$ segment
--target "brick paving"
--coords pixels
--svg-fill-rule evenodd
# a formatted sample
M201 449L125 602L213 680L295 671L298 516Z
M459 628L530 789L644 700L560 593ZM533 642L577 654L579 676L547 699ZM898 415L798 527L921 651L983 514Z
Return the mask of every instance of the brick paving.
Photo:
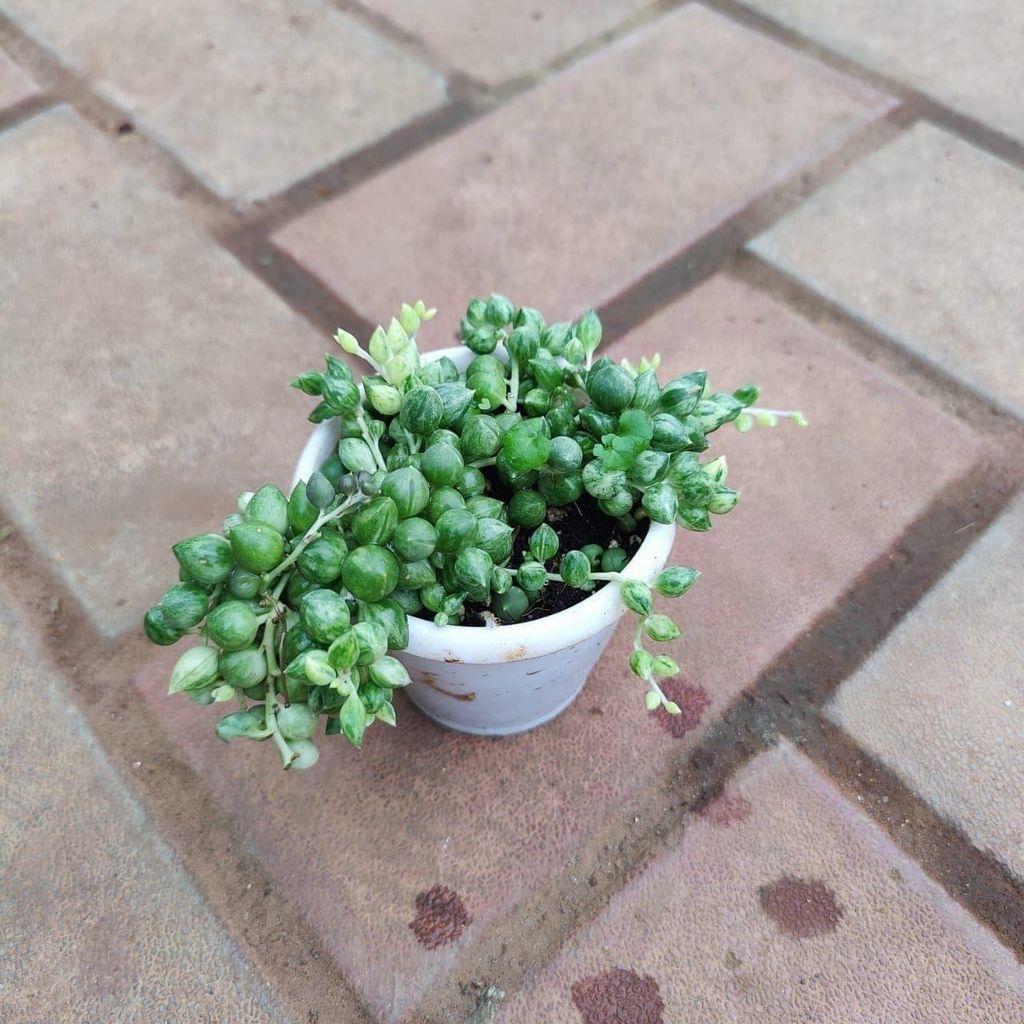
M1024 112L1016 99L1024 86L1024 67L1019 59L1021 39L1024 35L1024 8L1016 4L992 0L963 4L953 0L910 0L896 4L883 0L865 0L828 7L812 0L738 0L749 7L865 67L922 92L930 98L1024 143Z
M576 938L536 982L511 1001L502 1020L512 1024L603 1024L615 1021L718 1022L777 1020L870 1024L882 1021L943 1020L997 1024L1019 1021L1024 1010L1024 968L954 903L786 743L752 762L687 830L679 843L627 886L610 907Z
M212 7L201 0L177 1L156 18L144 7L107 0L90 2L88 16L70 17L62 0L12 0L3 6L26 31L93 85L98 93L122 108L139 127L168 148L208 186L223 196L249 201L276 193L325 166L370 144L444 102L445 82L434 72L329 3L310 0L275 0L257 5L240 0L224 0Z
M454 68L488 86L496 87L510 80L542 71L547 65L615 28L646 8L645 0L578 0L570 4L541 0L530 4L526 12L520 0L494 0L483 6L471 0L433 0L427 17L418 0L368 0L366 7L384 17L405 33L417 38Z
M879 330L1021 414L1024 410L1024 329L1015 308L1024 256L1024 235L1016 228L1024 219L1024 172L924 122L851 169L752 243L752 250ZM979 190L987 196L984 205L974 202Z
M0 903L0 1020L99 1021L121 1024L143 1020L230 1020L245 1024L285 1024L273 994L245 962L236 945L209 909L177 856L150 829L144 812L110 764L79 711L70 702L65 684L12 609L6 585L0 593L0 639L5 655L0 674L6 708L0 727L0 861L3 865L3 899Z
M487 294L498 279L510 295L530 295L533 304L555 318L574 316L574 310L604 303L782 179L822 156L890 105L886 97L758 36L699 6L687 6L625 37L457 133L283 228L275 238L287 253L374 324L409 296L430 295L442 318L431 334L446 344L441 328L455 328L467 295ZM399 246L378 245L380 237L401 237ZM731 76L728 69L741 66L745 74Z
M899 774L938 811L965 831L978 847L992 852L1020 879L1024 878L1024 825L1019 810L1024 800L1024 777L1017 756L1024 729L1024 678L1020 671L1022 641L1017 627L1024 597L1019 554L1024 539L1024 506L1019 499L990 529L933 592L905 620L878 652L841 688L827 711L832 719Z
M3 419L20 427L0 434L4 473L0 488L7 509L33 538L42 558L55 565L105 634L137 626L139 605L157 598L166 585L168 543L220 523L240 487L222 483L221 462L227 437L249 438L234 463L247 479L286 475L306 431L297 402L293 421L265 431L267 412L297 361L319 360L323 339L190 220L183 206L148 181L110 139L63 107L24 122L0 137L0 193L4 210L3 237L19 250L5 271Z
M55 0L0 0L0 420L0 630L4 691L0 1015L5 1021L188 1020L419 1024L953 1020L1002 1024L1024 1015L1020 614L1022 440L1021 223L1020 11L1008 0L966 7L858 0L835 12L804 2L505 4L295 1L173 5L161 18L105 0L72 11ZM269 477L284 482L308 427L284 384L328 345L311 322L378 320L400 299L423 297L443 310L424 340L446 345L465 297L494 287L563 317L592 304L614 311L609 350L619 356L660 350L668 373L703 365L722 384L759 380L773 403L803 407L812 428L722 438L744 502L708 536L681 535L676 556L705 570L683 610L681 720L644 716L611 656L596 669L578 703L545 729L504 742L447 734L401 702L399 731L375 734L359 754L333 743L308 776L268 773L263 752L219 745L201 708L163 696L169 660L141 641L137 619L169 577L168 542L218 523L238 490Z

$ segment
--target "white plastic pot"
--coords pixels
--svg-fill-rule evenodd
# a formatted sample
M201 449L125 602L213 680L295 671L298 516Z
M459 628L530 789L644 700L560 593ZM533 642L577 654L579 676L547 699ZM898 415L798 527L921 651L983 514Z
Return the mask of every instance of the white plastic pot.
M625 610L616 583L609 583L575 606L532 622L491 627L463 626L437 626L425 619L409 617L409 647L394 654L405 664L413 680L405 693L424 713L442 725L458 731L486 735L509 735L527 731L552 720L576 698ZM642 544L623 572L624 576L650 582L666 564L675 535L675 526L652 523ZM292 485L307 478L334 453L340 436L336 419L317 425L298 460ZM462 370L474 356L463 346L426 353L424 359L436 359L446 355Z

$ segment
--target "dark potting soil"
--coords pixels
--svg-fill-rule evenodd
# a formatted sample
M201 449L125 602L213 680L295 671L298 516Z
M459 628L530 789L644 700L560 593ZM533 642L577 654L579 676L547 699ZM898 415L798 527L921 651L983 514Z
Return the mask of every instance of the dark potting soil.
M590 495L585 493L575 502L565 507L548 509L547 521L559 538L559 552L547 566L549 571L558 573L563 552L581 549L588 544L599 544L604 550L614 545L621 547L632 557L644 539L649 525L647 520L640 521L633 532L624 530L618 520L603 513ZM583 591L554 580L548 582L539 600L519 622L529 622L572 607L605 585L605 582L596 582L595 590ZM525 561L533 561L527 547L532 529L516 528L512 556L506 566L513 572ZM467 603L463 626L487 626L483 613L487 610L486 605ZM493 474L486 471L488 496L507 501L511 493ZM424 609L418 616L431 621L433 615Z
M559 537L559 552L548 566L549 571L558 573L563 552L581 549L588 544L598 544L606 550L614 541L632 557L644 539L649 524L647 520L638 523L636 531L626 532L617 520L602 513L593 498L584 493L577 502L561 508L549 509L547 521ZM519 622L529 622L572 607L605 585L605 581L596 581L594 591L584 591L569 586L561 581L551 580L545 587L538 601ZM513 553L507 567L515 571L524 561L533 560L528 551L529 536L533 531L521 528L516 531ZM484 606L467 605L464 625L485 625L481 615Z

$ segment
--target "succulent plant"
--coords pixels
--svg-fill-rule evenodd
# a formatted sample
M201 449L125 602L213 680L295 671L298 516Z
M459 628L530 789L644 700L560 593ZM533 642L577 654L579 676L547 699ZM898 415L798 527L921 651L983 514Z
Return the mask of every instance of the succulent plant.
M428 617L439 625L462 623L476 608L498 623L515 623L544 610L544 595L552 585L572 588L579 598L610 582L618 583L623 604L637 616L629 668L644 684L646 708L679 713L657 681L680 671L673 658L650 653L645 642L668 642L681 636L673 620L653 607L655 595L678 598L696 582L696 569L675 566L664 569L651 584L623 577L630 553L617 539L564 550L559 527L587 501L625 537L640 538L651 521L702 533L734 507L740 495L728 486L725 457L702 460L710 434L731 421L742 431L786 418L804 426L800 413L756 408L756 386L714 393L703 370L658 383L658 356L638 364L595 357L603 329L593 310L573 322L547 324L539 312L493 295L470 301L459 334L474 356L463 372L448 357L422 361L415 339L418 328L436 313L418 302L372 333L365 346L344 330L334 336L343 353L370 366L359 387L346 360L327 354L325 370L302 373L292 386L319 400L308 419L315 423L337 418L341 436L335 454L287 496L272 483L241 495L221 534L201 534L173 545L181 577L143 619L148 638L162 646L195 634L201 643L183 653L171 675L170 693L184 692L198 704L235 702L239 708L218 721L217 736L273 741L285 767L309 768L319 757L313 738L323 718L325 735L341 734L358 748L373 722L396 725L393 691L411 682L404 666L389 653L408 645L408 616Z

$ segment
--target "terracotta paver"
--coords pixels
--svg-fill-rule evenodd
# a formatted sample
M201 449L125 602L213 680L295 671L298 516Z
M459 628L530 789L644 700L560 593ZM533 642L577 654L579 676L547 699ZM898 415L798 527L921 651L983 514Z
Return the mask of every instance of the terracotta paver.
M884 551L939 491L967 468L982 449L967 431L766 297L719 277L649 322L615 350L617 355L662 349L668 376L704 363L723 384L760 380L772 402L801 404L813 426L724 439L743 502L708 535L680 537L677 558L704 569L705 576L677 607L685 638L670 647L686 668L676 695L686 714L671 723L643 711L637 687L624 669L628 630L621 630L575 706L548 727L505 742L465 737L437 729L403 702L397 731L376 731L359 754L327 739L313 777L282 774L264 747L226 747L213 736L214 712L164 696L175 651L165 652L137 680L193 767L229 811L271 874L281 880L344 970L383 1019L393 1021L453 962L459 950L561 866L587 833L604 820L621 816L630 799L698 740L727 706L792 639L835 601L865 566ZM877 467L895 460L902 466L899 487ZM948 439L942 451L933 444L936 435Z
M276 243L373 323L389 316L401 301L422 298L442 311L424 339L445 345L470 296L497 289L558 319L601 304L800 167L815 161L889 106L887 98L696 5L687 5L626 37L431 148L282 228Z
M526 992L502 1007L501 1024L675 1024L792 1024L875 1024L879 1022L956 1021L960 1024L1018 1024L1024 1011L1024 973L1011 954L952 901L799 755L785 745L758 758L733 781L725 799L743 802L743 812L724 819L719 807L690 823L680 845L638 876Z
M1020 59L1021 40L1024 35L1024 8L1013 0L975 0L967 5L954 0L908 0L896 4L885 0L852 0L846 3L825 5L813 0L740 0L740 2L857 62L927 94L950 107L1024 141L1024 112L1018 99L1024 89L1024 67Z
M36 84L23 69L12 60L4 52L0 50L0 110L11 107L38 94L39 90Z
M0 246L8 253L0 306L0 421L0 498L46 562L59 570L100 629L111 634L139 623L141 613L177 576L169 545L180 538L216 526L233 507L235 494L269 478L285 482L307 431L302 400L288 400L287 379L320 360L324 340L193 223L182 207L121 158L115 141L94 131L62 107L0 134Z
M271 0L257 4L241 0L180 0L162 7L158 18L144 5L105 0L91 2L86 13L71 10L63 0L6 0L3 11L111 101L125 108L137 125L172 151L213 190L227 197L249 201L276 193L317 170L368 145L444 102L445 85L438 75L325 0Z
M861 319L1019 413L1024 412L1024 330L1020 314L1020 269L1024 262L1024 235L1016 228L1024 218L1024 172L924 122L860 163L753 242L752 251L798 278Z
M0 871L3 877L3 898L0 902L0 1019L11 1024L93 1022L108 1024L184 1021L253 1024L285 1023L274 998L210 911L180 862L159 836L109 763L55 672L12 612L8 593L0 594L0 686L4 695L4 714L0 719Z
M914 610L853 678L842 685L828 713L868 751L893 768L918 794L967 833L975 845L993 853L1024 881L1024 779L1020 758L1024 724L1024 648L1019 627L1024 618L1024 597L1020 553L1024 540L1024 502L1020 498Z
M518 0L491 0L485 5L468 0L433 0L428 9L416 0L370 0L365 6L380 13L407 33L418 37L453 66L480 81L493 85L540 69L565 53L615 27L647 5L647 0L578 0L572 3L544 0L526 4Z

